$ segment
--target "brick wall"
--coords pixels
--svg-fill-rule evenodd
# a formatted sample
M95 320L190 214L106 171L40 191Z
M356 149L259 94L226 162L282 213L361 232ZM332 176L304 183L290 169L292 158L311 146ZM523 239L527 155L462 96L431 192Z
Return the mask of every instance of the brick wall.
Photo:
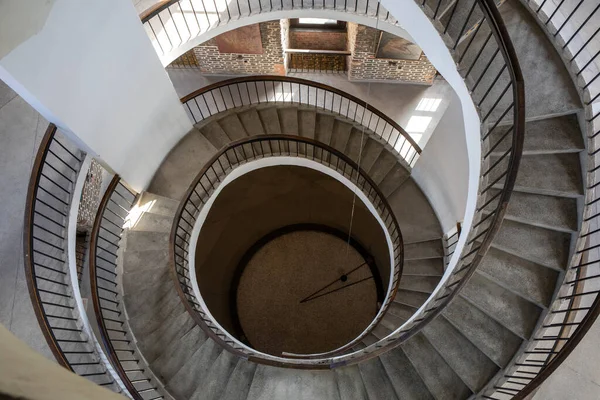
M435 69L428 60L426 56L422 55L420 60L399 60L377 59L376 54L380 31L369 27L352 23L348 23L348 50L352 52L352 55L348 57L348 76L349 80L359 81L364 80L390 80L407 83L432 84L436 73Z
M279 21L271 21L259 24L260 31L263 49L263 54L246 54L220 53L214 39L208 41L194 48L194 52L197 60L198 66L203 73L210 74L232 74L249 75L272 74L285 75L285 70L283 64L281 29Z
M290 44L289 48L296 49L329 50L334 50L343 51L347 49L347 36L346 32L330 31L322 31L306 30L292 29L289 33L289 40Z

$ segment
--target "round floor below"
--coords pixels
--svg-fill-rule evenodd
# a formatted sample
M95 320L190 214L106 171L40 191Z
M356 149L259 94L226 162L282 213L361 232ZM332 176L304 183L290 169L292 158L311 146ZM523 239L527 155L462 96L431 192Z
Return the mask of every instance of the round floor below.
M377 288L371 269L361 254L344 240L332 234L310 230L304 230L283 234L263 244L253 251L242 273L236 293L237 316L245 337L251 346L257 350L274 355L285 353L306 354L324 352L341 347L360 335L377 314Z

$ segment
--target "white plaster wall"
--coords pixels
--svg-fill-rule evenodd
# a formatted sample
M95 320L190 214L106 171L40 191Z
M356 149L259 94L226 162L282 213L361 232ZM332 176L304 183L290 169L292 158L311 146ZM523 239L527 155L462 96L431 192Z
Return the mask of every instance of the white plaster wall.
M460 101L456 95L452 94L448 108L441 119L423 151L413 170L413 177L428 198L437 214L444 233L455 227L456 223L464 219L467 201L469 168L467 145L465 138L465 130Z
M42 30L19 44L0 60L0 77L49 121L53 122L91 153L97 156L114 171L122 175L127 182L138 191L145 188L166 154L192 127L169 79L144 31L136 11L130 0L93 1L89 0L55 0ZM20 28L30 33L31 27L26 14L14 13L11 35L19 35ZM0 37L0 42L7 43L8 38Z
M40 31L44 25L50 11L55 0L2 0L0 3L0 59L10 52L14 48Z

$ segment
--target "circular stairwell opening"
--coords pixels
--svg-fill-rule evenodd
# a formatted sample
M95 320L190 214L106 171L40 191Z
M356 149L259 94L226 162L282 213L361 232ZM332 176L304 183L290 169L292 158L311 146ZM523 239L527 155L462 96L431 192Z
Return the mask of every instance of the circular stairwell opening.
M258 351L276 356L300 354L314 354L332 351L351 342L364 332L376 316L390 286L390 250L382 227L366 205L345 185L328 175L310 168L286 165L261 168L242 175L223 188L212 205L199 233L195 256L196 278L202 299L216 322L238 340Z
M232 288L236 298L233 321L240 324L235 328L252 347L269 354L306 354L326 352L341 347L362 333L375 317L384 297L382 282L376 265L370 253L353 239L349 244L347 234L323 225L309 224L298 224L279 229L262 238L244 255L238 269L241 273Z

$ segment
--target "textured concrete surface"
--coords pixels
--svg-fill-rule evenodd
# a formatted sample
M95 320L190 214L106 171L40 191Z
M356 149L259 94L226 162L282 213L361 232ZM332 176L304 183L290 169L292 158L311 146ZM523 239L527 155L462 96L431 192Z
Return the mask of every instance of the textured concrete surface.
M423 329L423 334L448 363L465 384L474 392L480 390L494 375L499 369L490 359L456 328L443 317L438 317Z
M532 17L517 0L508 0L499 8L516 51L523 73L526 90L526 112L528 118L561 114L580 109L581 107L575 88L562 61L552 45L547 39L545 34Z
M447 363L422 333L418 333L413 340L409 341L401 347L421 377L431 393L437 398L450 398L461 399L468 398L471 392L452 368Z
M513 332L523 338L528 338L532 331L542 310L538 307L522 298L516 296L512 293L481 274L475 273L461 293L466 298L483 311L493 316L498 321Z
M386 373L383 365L379 359L372 359L359 364L359 370L363 379L367 393L368 398L371 400L381 400L398 399L392 384Z
M527 299L545 307L549 306L551 298L555 288L555 283L558 278L558 272L552 269L519 258L511 254L502 251L495 248L491 248L486 255L486 257L479 267L478 271L483 272L489 277L506 288L514 292Z
M394 388L399 399L416 400L433 400L434 398L409 360L404 352L400 349L395 349L389 353L382 355L380 359L391 382Z
M523 150L524 154L549 153L578 152L585 148L576 113L563 116L535 121L526 122L526 131ZM506 126L495 128L491 136L491 143L496 144L506 132L507 128ZM496 148L495 152L501 154L508 150L511 142L508 134Z
M571 236L567 233L541 228L512 221L504 221L501 228L492 245L498 248L519 256L524 259L539 263L555 269L561 269L565 268L569 253L569 248Z
M481 310L473 306L460 295L445 309L443 315L474 344L499 366L505 366L509 361L513 353L517 350L521 343L521 339L505 327Z
M325 352L340 347L356 338L371 322L377 313L377 296L375 283L370 270L363 257L344 240L323 232L309 231L297 231L275 238L259 249L245 266L237 288L237 309L240 323L246 337L255 349L275 355L285 352L301 354ZM337 280L338 282L319 292L324 296L301 303L301 300ZM340 276L350 272L345 283L339 280ZM363 264L357 271L351 271ZM337 289L334 293L325 294Z
M350 367L335 369L333 370L336 375L339 394L341 399L358 400L367 399L367 394L360 373L359 367L355 365Z
M0 226L0 322L14 334L34 349L50 359L54 359L42 334L32 308L24 273L22 233L25 203L28 183L35 154L48 124L36 111L0 80L0 172Z

